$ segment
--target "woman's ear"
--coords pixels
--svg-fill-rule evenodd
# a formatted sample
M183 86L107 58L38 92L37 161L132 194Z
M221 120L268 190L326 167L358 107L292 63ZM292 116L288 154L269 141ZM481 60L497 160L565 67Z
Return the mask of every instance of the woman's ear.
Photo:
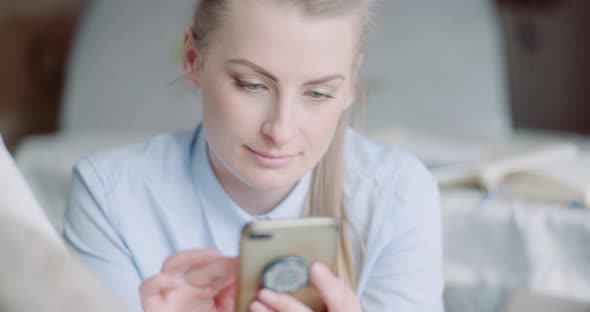
M199 88L200 60L200 56L196 49L195 50L194 38L192 29L189 28L185 34L184 38L184 42L182 60L182 68L185 80L189 85L195 88Z

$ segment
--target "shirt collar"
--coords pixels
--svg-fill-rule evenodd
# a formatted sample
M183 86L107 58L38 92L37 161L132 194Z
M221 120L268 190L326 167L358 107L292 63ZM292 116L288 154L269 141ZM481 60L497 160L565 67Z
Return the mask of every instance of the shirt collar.
M242 227L248 223L264 219L281 219L302 217L305 200L311 185L311 172L307 173L297 184L287 197L276 207L265 215L253 216L241 209L226 193L215 174L208 158L208 147L202 126L198 126L196 133L196 141L194 145L191 160L194 179L209 230L217 249L224 255L233 256L238 255L239 240Z

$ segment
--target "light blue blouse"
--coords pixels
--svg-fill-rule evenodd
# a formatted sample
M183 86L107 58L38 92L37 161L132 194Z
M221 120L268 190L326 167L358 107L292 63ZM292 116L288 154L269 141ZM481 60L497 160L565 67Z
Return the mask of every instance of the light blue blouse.
M234 256L238 254L238 244L242 225L258 219L296 218L302 216L304 201L311 184L311 172L305 175L283 202L264 216L251 216L239 208L225 192L213 172L208 159L206 140L199 125L195 131L162 134L144 143L93 156L78 163L74 170L70 201L65 215L64 238L75 254L90 267L114 294L137 311L141 311L139 288L142 281L160 272L163 263L167 257L181 250L197 248L217 248L223 255ZM348 130L345 147L345 171L344 192L345 206L352 221L362 234L365 245L365 252L362 263L358 261L359 282L356 292L365 311L442 311L442 235L438 191L435 180L419 161L394 147L380 145L369 140L352 130ZM360 245L355 243L353 248L360 261Z

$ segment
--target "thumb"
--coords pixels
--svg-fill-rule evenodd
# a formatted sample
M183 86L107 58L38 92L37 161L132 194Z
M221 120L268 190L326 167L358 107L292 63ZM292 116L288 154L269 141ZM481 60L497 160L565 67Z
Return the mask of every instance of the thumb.
M311 268L311 279L313 286L317 288L323 300L329 311L333 312L348 311L360 311L360 306L353 291L340 279L325 265L321 263L314 263Z

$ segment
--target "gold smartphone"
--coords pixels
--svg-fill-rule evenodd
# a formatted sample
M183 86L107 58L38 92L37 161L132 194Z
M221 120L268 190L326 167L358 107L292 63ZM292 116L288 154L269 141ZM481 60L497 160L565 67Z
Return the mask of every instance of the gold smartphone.
M309 267L315 262L322 262L334 271L339 238L337 222L332 218L321 217L284 220L261 221L248 224L243 228L240 243L240 267L237 287L236 312L246 312L250 303L254 301L260 289L266 288L279 292L288 293L306 305L313 311L325 311L324 305L318 291L312 286L309 277Z

